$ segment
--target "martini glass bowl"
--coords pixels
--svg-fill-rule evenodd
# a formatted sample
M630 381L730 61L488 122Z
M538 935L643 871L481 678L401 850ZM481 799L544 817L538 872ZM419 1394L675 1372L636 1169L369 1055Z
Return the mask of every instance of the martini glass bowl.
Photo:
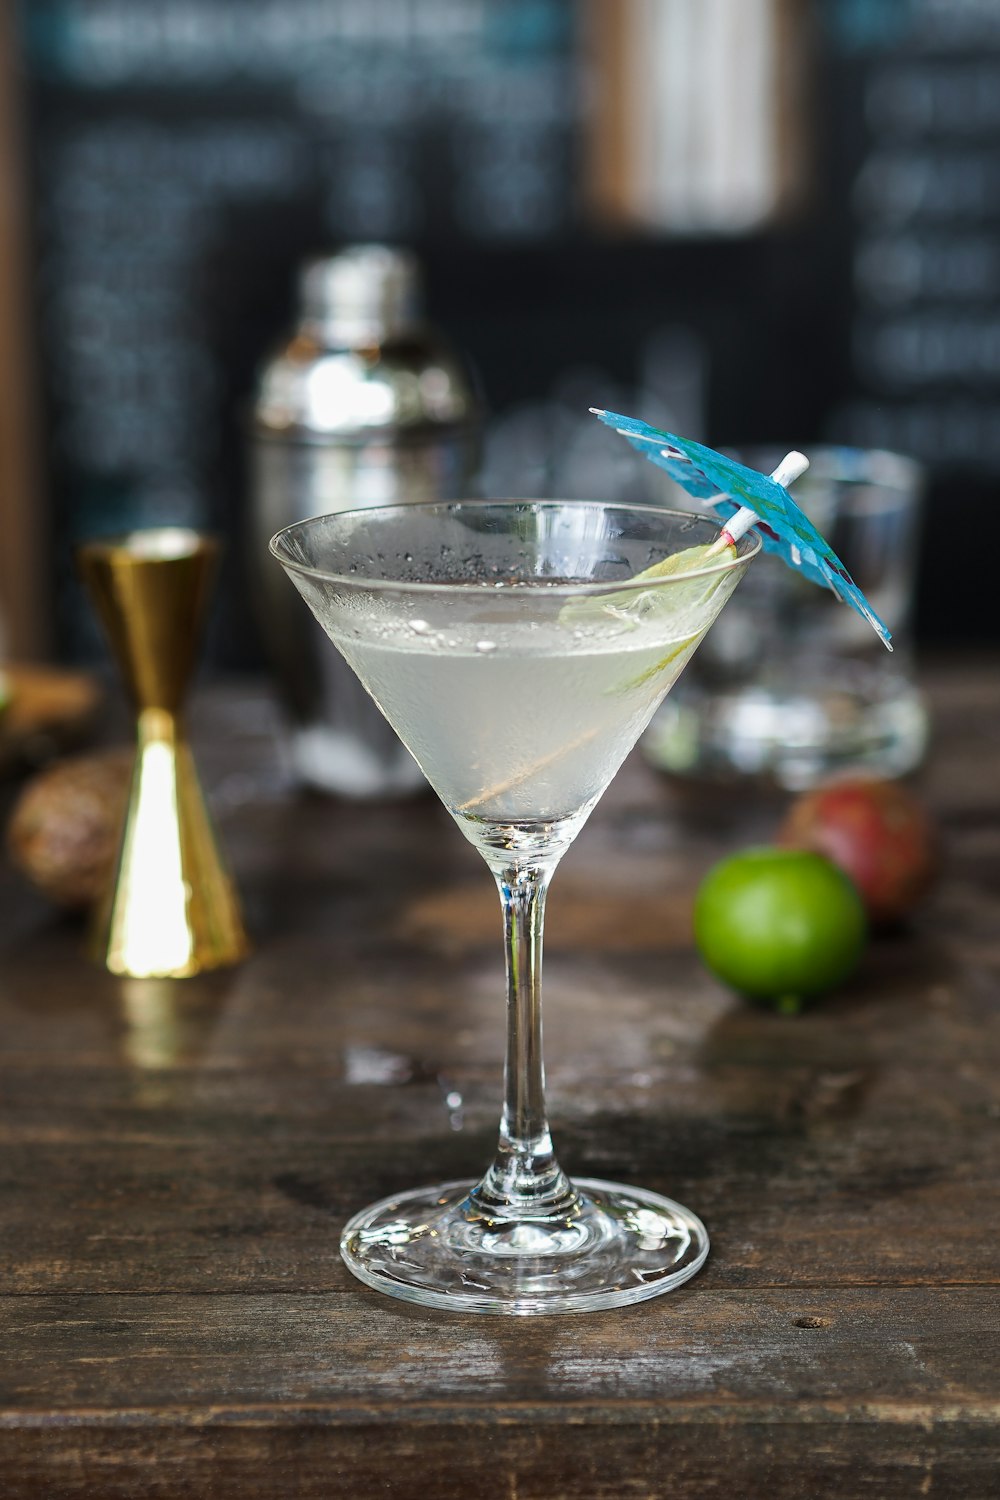
M491 1313L533 1314L607 1308L649 1299L689 1279L705 1261L709 1240L700 1219L679 1204L645 1189L566 1176L556 1159L545 1111L541 1007L542 932L546 891L554 869L760 547L754 534L710 557L703 555L719 530L710 520L656 507L573 501L468 501L373 508L305 520L278 533L270 547L324 629L409 749L460 829L482 854L498 885L503 915L508 997L504 1099L496 1154L480 1181L451 1182L405 1191L357 1212L344 1229L340 1251L359 1279L393 1296L436 1307Z

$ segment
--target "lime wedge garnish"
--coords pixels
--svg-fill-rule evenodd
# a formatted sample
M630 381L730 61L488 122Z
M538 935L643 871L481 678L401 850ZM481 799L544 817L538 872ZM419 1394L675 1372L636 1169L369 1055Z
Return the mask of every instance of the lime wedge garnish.
M669 555L660 562L651 566L635 576L634 582L656 578L660 578L696 570L704 566L713 566L725 558L730 559L736 556L736 546L730 543L723 548L718 548L716 543L711 544L700 544ZM718 580L714 578L707 581L714 584Z
M621 629L655 622L659 629L677 630L667 654L638 677L622 684L622 688L632 688L657 677L683 653L695 646L715 615L707 605L726 574L722 572L692 577L687 584L679 583L666 587L643 588L643 584L691 573L736 556L734 545L720 549L711 544L700 544L672 554L636 575L630 582L635 586L609 594L585 596L568 602L560 612L560 623L577 628L606 626L613 620Z
M669 625L672 616L678 621L678 638L685 638L704 629L704 606L714 593L725 573L692 577L688 584L676 584L670 587L643 588L643 582L652 583L668 577L677 577L736 555L732 545L709 556L710 546L703 544L672 554L636 575L629 583L636 586L606 594L590 595L571 600L560 610L560 623L577 627L599 627L613 621L620 625L637 627L655 619L657 625Z

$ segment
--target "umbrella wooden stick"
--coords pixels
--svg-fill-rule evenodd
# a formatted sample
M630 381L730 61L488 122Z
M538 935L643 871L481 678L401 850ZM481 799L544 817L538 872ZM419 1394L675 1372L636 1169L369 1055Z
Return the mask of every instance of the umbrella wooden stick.
M458 812L466 812L503 794L516 788L553 763L594 738L598 731L596 727L589 729L570 743L561 746L504 779L478 793L472 798L456 807Z

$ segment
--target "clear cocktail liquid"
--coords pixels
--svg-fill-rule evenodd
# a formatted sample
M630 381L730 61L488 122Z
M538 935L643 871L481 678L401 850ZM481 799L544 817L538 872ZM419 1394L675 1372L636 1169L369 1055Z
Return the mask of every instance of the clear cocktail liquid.
M332 627L329 634L410 749L445 804L461 824L555 824L593 806L696 646L701 633L687 634L669 612L651 610L647 618L606 613L594 624L535 618L537 591L524 591L523 618L490 622L488 603L470 620L467 597L454 620L432 624L418 616L367 618L355 636Z

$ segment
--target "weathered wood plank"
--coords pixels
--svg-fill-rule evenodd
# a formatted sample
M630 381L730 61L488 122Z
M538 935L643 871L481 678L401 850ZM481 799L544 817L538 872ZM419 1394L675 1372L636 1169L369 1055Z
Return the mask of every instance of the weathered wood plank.
M198 1106L195 1125L182 1115L173 1134L159 1121L148 1134L121 1121L117 1140L106 1123L97 1141L59 1130L58 1110L46 1136L32 1143L8 1142L0 1156L0 1194L4 1200L3 1286L19 1292L84 1291L320 1289L344 1284L335 1244L341 1222L367 1200L438 1174L445 1179L477 1174L492 1148L491 1127L450 1132L440 1088L433 1083L409 1088L332 1090L328 1109L308 1120L289 1112L232 1118ZM975 1114L944 1128L936 1111L917 1125L896 1113L880 1124L841 1116L791 1119L778 1124L737 1116L727 1120L662 1111L626 1114L620 1106L595 1115L561 1118L558 1138L567 1167L670 1191L704 1215L714 1241L708 1275L717 1285L997 1282L996 1241L984 1210L995 1189L996 1153L988 1132L977 1132Z
M482 1428L412 1424L403 1418L373 1437L370 1426L330 1428L308 1417L243 1424L122 1425L113 1436L85 1425L18 1432L0 1446L0 1475L5 1481L5 1500L94 1500L175 1500L182 1495L238 1500L254 1495L319 1500L341 1495L409 1500L467 1500L470 1493L494 1496L499 1500L830 1500L988 1500L995 1494L998 1453L995 1423L977 1420L945 1421L923 1410L890 1422L878 1414L852 1425L727 1422L708 1412L704 1423L646 1421L599 1428L570 1426L563 1431L532 1414Z
M0 1320L7 1358L0 1398L0 1476L10 1497L30 1494L36 1481L58 1496L194 1493L330 1495L340 1483L358 1494L465 1496L471 1484L519 1497L765 1495L988 1496L1000 1453L995 1371L996 1296L975 1290L724 1293L689 1288L629 1313L511 1323L425 1313L358 1290L342 1297L94 1298L4 1299Z
M29 1426L41 1411L68 1421L144 1423L189 1412L259 1421L282 1411L312 1410L326 1423L392 1424L400 1413L418 1421L488 1424L533 1413L551 1423L667 1419L704 1421L707 1409L744 1420L776 1419L828 1423L939 1412L943 1420L984 1420L1000 1415L995 1368L1000 1305L993 1289L955 1288L717 1290L703 1282L625 1312L537 1320L476 1318L419 1309L367 1291L352 1281L343 1295L21 1297L0 1299L0 1326L6 1357L0 1377L0 1425Z

